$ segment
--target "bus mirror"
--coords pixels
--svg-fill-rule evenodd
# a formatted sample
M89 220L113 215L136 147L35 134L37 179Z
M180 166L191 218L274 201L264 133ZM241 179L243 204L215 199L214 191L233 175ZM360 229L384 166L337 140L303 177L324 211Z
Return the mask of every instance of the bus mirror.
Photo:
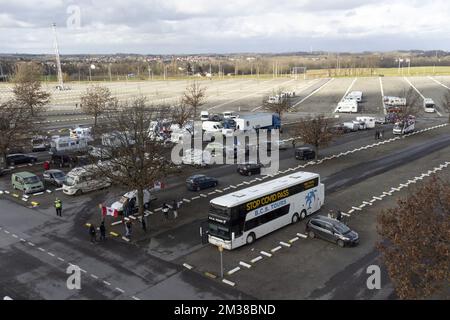
M235 233L233 231L232 233L232 238L233 242L235 238Z

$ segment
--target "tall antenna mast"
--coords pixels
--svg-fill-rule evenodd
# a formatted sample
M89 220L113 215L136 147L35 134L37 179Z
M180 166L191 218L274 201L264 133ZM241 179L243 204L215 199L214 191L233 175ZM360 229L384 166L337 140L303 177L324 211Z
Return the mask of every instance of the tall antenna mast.
M56 28L56 23L53 23L52 25L54 36L54 44L56 60L57 68L57 74L58 86L60 90L63 90L64 89L63 78L59 53L57 37Z

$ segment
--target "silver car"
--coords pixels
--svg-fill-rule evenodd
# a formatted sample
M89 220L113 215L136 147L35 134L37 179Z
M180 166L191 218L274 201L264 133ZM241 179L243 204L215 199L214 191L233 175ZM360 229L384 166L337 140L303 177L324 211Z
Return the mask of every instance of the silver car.
M65 174L63 171L55 169L51 169L51 170L44 171L43 178L44 182L49 183L55 185L59 187L62 186L66 178Z

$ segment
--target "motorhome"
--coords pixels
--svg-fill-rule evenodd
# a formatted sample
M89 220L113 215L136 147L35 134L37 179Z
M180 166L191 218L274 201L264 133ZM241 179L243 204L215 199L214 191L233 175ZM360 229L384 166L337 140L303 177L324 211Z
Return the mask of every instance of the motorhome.
M75 128L70 130L70 137L74 139L80 139L82 138L88 140L92 140L92 132L91 127L90 127L79 126Z
M424 112L428 113L432 113L436 111L435 109L435 105L434 101L430 98L425 98L423 103L424 111Z
M349 122L345 122L341 125L343 125L343 127L347 128L351 131L358 131L359 129L359 123Z
M201 121L208 121L209 119L209 112L207 111L201 111L200 116Z
M399 107L406 106L406 98L403 98L391 96L385 96L383 99L385 105L388 106L395 107Z
M41 136L35 136L31 138L32 151L34 152L47 150L50 146L48 142L47 141L47 137Z
M376 123L376 119L373 117L361 116L363 117L356 117L356 120L359 121L363 121L365 124L367 129L370 129L375 128Z
M415 129L415 117L413 116L408 116L408 118L407 119L396 122L393 128L393 134L396 135L406 134L414 131Z
M358 110L358 102L355 100L344 100L340 102L339 102L335 110L335 113L356 113Z
M353 91L346 95L345 100L355 100L359 103L362 102L363 94L361 91Z
M63 185L63 193L70 195L79 195L86 192L97 190L109 187L111 184L111 180L103 176L98 175L96 171L96 165L86 165L88 166L78 167L73 169L66 175L66 179Z
M72 137L62 136L64 137L59 137L52 140L51 142L50 153L73 152L88 151L89 145L88 147L88 142L85 138L78 139L70 138Z

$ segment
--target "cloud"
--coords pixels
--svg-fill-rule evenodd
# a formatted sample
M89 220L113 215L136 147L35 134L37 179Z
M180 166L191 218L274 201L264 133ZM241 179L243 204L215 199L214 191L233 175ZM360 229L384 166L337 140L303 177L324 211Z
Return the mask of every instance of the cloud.
M448 16L450 2L442 0L409 1L405 0L323 0L319 1L305 0L292 1L286 0L244 0L240 1L206 0L131 0L127 1L111 0L34 0L22 0L10 1L0 0L2 11L0 15L0 39L3 52L52 52L53 47L50 26L52 22L57 22L61 53L112 53L116 52L167 53L269 51L273 52L307 50L313 45L315 49L335 51L341 50L352 51L401 49L431 47L450 50ZM69 16L66 8L73 5L79 6L81 26L75 29L65 26Z

